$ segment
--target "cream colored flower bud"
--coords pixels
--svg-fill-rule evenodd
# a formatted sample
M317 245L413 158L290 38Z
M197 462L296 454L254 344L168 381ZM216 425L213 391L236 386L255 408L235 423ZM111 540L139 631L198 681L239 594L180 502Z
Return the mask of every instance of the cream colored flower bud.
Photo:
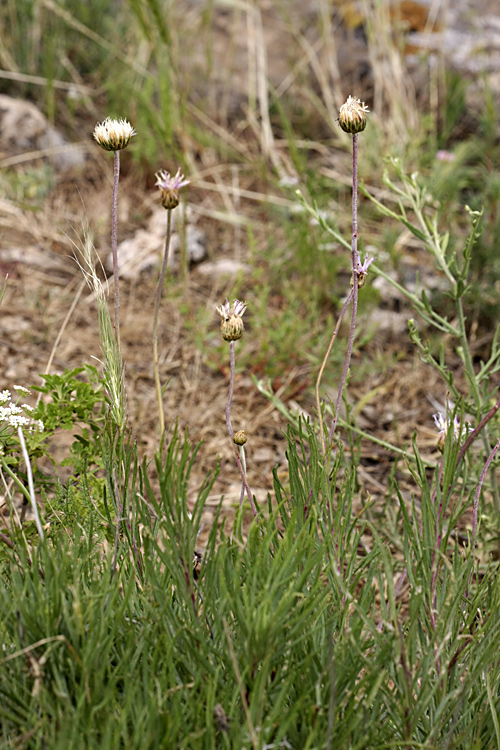
M240 430L235 433L233 439L234 443L239 446L243 446L247 441L247 436L244 430Z
M221 333L224 340L229 342L238 340L242 337L244 329L242 317L247 307L247 303L235 300L231 306L226 298L225 304L216 308L222 318L221 325Z
M345 132L352 134L356 134L362 132L366 126L366 113L369 111L365 104L355 97L349 96L347 100L340 109L338 121L340 128Z
M126 120L121 120L113 119L108 117L103 122L96 125L93 132L93 136L95 140L104 150L111 151L117 151L125 148L129 143L132 136L137 135L131 124Z

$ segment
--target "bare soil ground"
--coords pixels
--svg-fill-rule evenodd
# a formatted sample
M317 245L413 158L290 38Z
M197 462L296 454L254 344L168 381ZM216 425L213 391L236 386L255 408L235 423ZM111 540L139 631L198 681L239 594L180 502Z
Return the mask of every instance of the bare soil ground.
M84 214L90 226L97 228L97 249L106 252L110 195L110 162L103 161L99 152L85 170L86 184L82 186L82 174L66 178L48 194L43 210L35 214L21 209L8 225L4 214L2 231L9 231L9 245L39 250L26 262L4 263L2 274L9 273L7 292L2 305L0 347L4 386L38 384L52 356L51 372L58 372L100 359L96 306L72 257ZM220 471L206 510L206 528L223 495L225 515L231 515L240 497L240 482L225 424L229 361L219 350L217 305L232 294L233 279L207 276L195 265L184 285L176 271L164 291L161 315L161 377L168 382L164 400L167 422L178 420L181 430L187 428L193 444L202 443L192 475L193 499L207 472L220 460ZM434 408L429 398L445 401L443 386L410 348L405 330L379 332L353 362L354 384L348 391L362 429L403 449L417 427L419 445L426 456L436 456L436 436L431 417ZM121 331L128 397L129 425L143 455L152 456L158 441L157 411L153 377L151 331L156 272L145 272L134 281L121 281ZM254 386L251 370L237 375L232 412L233 425L248 432L247 457L249 484L261 504L272 490L274 466L286 486L286 420ZM314 384L316 376L305 353L299 353L272 386L288 404L314 417ZM390 502L388 480L394 460L388 451L364 439L360 469L360 504L370 498L380 503ZM132 235L151 208L152 192L138 187L134 176L129 174L120 185L120 204L122 208L121 237ZM210 260L234 255L234 227L207 218L203 223ZM236 347L245 347L247 355L254 346L251 306L246 314L247 331ZM189 199L213 210L215 198L192 187ZM62 458L70 436L62 434L56 441L55 454ZM282 300L278 292L270 301L269 326ZM257 223L260 209L251 205L241 207ZM267 227L255 239L265 253ZM361 384L355 377L357 366L367 373ZM58 334L62 333L56 351L52 351Z

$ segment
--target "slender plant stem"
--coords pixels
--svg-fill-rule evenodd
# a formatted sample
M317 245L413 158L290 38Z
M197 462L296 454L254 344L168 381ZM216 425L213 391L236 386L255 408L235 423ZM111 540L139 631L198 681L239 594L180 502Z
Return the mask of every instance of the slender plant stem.
M230 379L228 397L226 408L226 423L229 435L233 440L234 436L234 431L231 422L231 409L234 386L235 370L235 345L234 341L230 341Z
M1 532L0 533L0 541L7 545L10 549L15 549L15 546L11 539L7 536Z
M3 482L6 489L7 489L6 479L3 476L4 471L10 478L17 487L23 496L23 506L26 501L30 502L30 496L28 490L23 483L19 478L5 462L5 460L0 457L0 462L1 466ZM11 511L18 516L17 510L10 499L9 503L11 507ZM6 497L10 497L10 490L9 493Z
M469 435L459 452L456 463L456 470L457 470L469 447L487 423L496 413L500 407L500 399L498 399L494 406L491 409L483 418L478 425Z
M326 443L324 435L323 420L320 399L320 382L329 357L338 334L343 317L352 299L353 293L352 289L344 304L340 314L330 342L319 371L316 383L316 401L319 424L323 455L326 455Z
M118 150L114 152L114 172L113 185L112 208L112 232L111 237L114 279L115 301L115 318L114 323L116 339L120 345L120 336L119 313L120 304L119 297L119 274L118 265L117 242L118 210L118 190L120 167L120 152Z
M241 465L246 478L247 467L246 466L246 460L244 447L243 445L238 447L238 453L241 461ZM243 502L245 493L245 484L243 481L240 496L240 506Z
M473 508L471 543L471 547L473 547L477 528L478 511L479 501L484 480L486 474L495 455L500 447L500 440L498 440L487 460L481 474L480 479L476 493Z
M26 465L27 475L28 479L29 495L35 519L37 530L42 541L44 540L44 533L39 514L35 495L32 471L29 457L24 438L23 432L21 427L18 427L18 435L24 460Z
M159 316L162 292L165 278L168 259L171 236L171 209L167 209L167 225L164 252L162 265L155 296L155 300L153 322L153 342L154 364L154 375L159 414L160 430L160 439L162 439L164 434L165 425L161 383L160 384L158 345L158 332Z
M230 340L230 379L228 397L226 408L226 424L230 438L234 439L234 432L231 421L231 411L235 374L235 342ZM243 452L243 462L238 450L236 448L235 455L242 482L242 491L240 497L240 503L242 502L245 490L248 497L254 516L257 516L257 509L246 476L246 466Z
M463 312L462 302L459 298L456 303L457 316L464 362L466 371L470 381L471 388L478 413L480 413L482 402L468 342L465 327L465 318ZM491 481L494 500L494 505L497 513L500 509L500 504L498 488L495 471L491 471ZM487 427L482 433L482 440L486 453L491 452L491 445L489 437L489 431Z
M331 442L338 420L343 393L349 370L352 353L355 331L357 315L358 297L358 275L357 271L359 263L359 255L357 247L358 234L357 223L358 174L357 166L358 158L358 134L353 134L353 177L352 200L352 235L351 248L352 270L352 309L350 330L345 361L339 388L334 416L330 428L328 438L329 442Z
M238 467L241 477L242 481L242 485L244 486L254 517L258 514L254 499L250 488L248 482L245 471L243 467L241 459L238 451L235 451L235 455ZM243 494L240 497L240 501L241 501Z
M481 398L479 392L467 338L465 326L465 319L460 298L456 303L456 308L460 341L463 354L463 359L466 371L469 379L474 400L477 409L479 413L481 406Z

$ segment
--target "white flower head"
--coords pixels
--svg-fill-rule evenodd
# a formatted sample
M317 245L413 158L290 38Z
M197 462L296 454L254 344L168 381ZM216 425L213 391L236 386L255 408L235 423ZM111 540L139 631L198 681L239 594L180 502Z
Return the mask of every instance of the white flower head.
M28 395L31 393L30 390L21 385L13 385L14 388L19 394Z
M9 424L15 428L29 425L29 420L27 417L20 415L16 415L12 414L9 419Z
M104 149L108 151L117 151L125 148L129 143L132 136L137 134L130 123L124 119L119 120L107 117L102 123L96 124L93 133L93 137L98 144Z
M227 320L232 316L239 316L241 317L244 313L249 303L235 299L231 305L226 297L226 300L224 304L216 308L217 312L221 315L222 318Z
M5 427L10 427L16 429L20 427L31 430L35 427L41 432L45 429L42 420L33 420L31 414L35 408L28 404L19 403L15 403L11 400L12 396L9 390L4 390L0 392L0 426ZM21 386L13 386L19 392L25 392L29 394L29 390Z
M460 421L457 415L452 419L444 416L441 412L438 412L433 415L434 422L438 432L438 438L437 445L439 450L443 450L448 433L450 429L453 429L453 434L456 441L460 440L461 426ZM468 422L464 422L466 434L469 432L470 426Z

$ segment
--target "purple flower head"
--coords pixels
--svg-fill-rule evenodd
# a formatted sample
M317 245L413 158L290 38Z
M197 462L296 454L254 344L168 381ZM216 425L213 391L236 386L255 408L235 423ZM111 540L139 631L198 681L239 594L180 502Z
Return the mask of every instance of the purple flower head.
M436 154L436 159L443 162L453 162L455 159L455 154L452 152L444 150L439 150Z
M374 261L375 259L374 257L370 258L367 256L363 264L358 260L356 271L358 276L358 286L359 288L363 286L370 266Z
M173 209L179 205L179 190L189 184L189 180L185 179L179 168L175 176L171 176L169 172L163 170L156 173L156 185L160 191L163 206L167 209Z
M249 303L235 299L231 305L226 297L225 303L215 308L221 316L223 320L226 320L233 316L241 317L244 313Z
M441 412L438 412L433 415L434 422L438 432L438 438L437 445L441 452L444 448L447 435L449 430L453 428L454 439L458 441L460 438L461 427L460 420L456 414L453 420L452 419L444 416ZM469 422L464 422L465 434L467 436L471 427Z

